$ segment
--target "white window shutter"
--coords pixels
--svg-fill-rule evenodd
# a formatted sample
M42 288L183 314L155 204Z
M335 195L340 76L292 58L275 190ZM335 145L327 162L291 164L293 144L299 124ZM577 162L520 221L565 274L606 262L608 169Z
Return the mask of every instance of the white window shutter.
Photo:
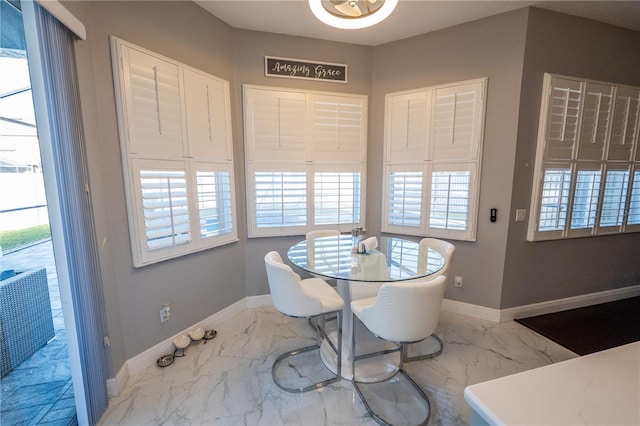
M308 117L307 110L307 99L304 93L260 89L256 88L245 88L245 137L247 141L247 156L249 161L305 161L307 156L308 133L307 124Z
M228 82L186 68L184 72L185 102L187 121L189 156L194 158L227 161L232 160L231 117L229 109L230 103L229 86Z
M351 167L350 171L348 167L335 168L324 166L316 166L313 174L314 194L313 212L314 224L319 226L328 225L346 225L341 228L350 229L361 222L361 216L364 212L363 205L362 171L360 166Z
M432 137L430 158L435 161L446 160L477 160L482 127L483 113L483 81L466 84L440 88L434 90L432 104L431 133Z
M560 78L545 74L545 86L548 87L546 111L547 126L545 130L545 159L550 160L567 160L572 158L577 144L579 117L583 100L582 89L582 83L578 81Z
M247 177L247 216L249 237L300 235L317 226L345 231L352 228L354 224L363 226L367 135L367 97L362 95L309 91L244 85L244 128Z
M250 236L275 236L300 234L306 232L308 212L307 205L307 176L306 165L293 165L280 167L274 164L269 165L257 164L248 168L250 179L248 183L251 187L247 192L248 198L249 218L255 218L250 221Z
M414 234L419 234L423 231L422 227L425 191L424 190L424 168L423 164L407 165L399 165L391 164L386 167L385 174L385 200L383 206L383 215L382 232L388 232Z
M611 123L613 105L614 87L610 85L606 85L588 82L585 86L584 103L577 158L583 160L602 160L604 157L604 152Z
M601 167L594 164L580 164L576 166L575 180L572 186L573 194L572 192L573 201L570 214L571 220L568 235L573 236L589 235L594 234L595 230L602 179L602 172Z
M150 160L133 159L133 170L139 183L136 187L137 199L139 203L136 226L140 238L138 266L140 266L181 253L189 251L189 244L192 240L189 206L190 199L187 178L188 172L184 161Z
M427 205L429 218L427 224L429 235L459 239L471 240L475 238L475 221L472 216L477 210L477 201L476 164L461 164L433 165L430 169L427 182L430 189L430 197Z
M640 231L640 169L637 165L632 174L633 178L631 186L631 190L629 200L628 214L626 220L625 230L632 231Z
M566 226L569 203L571 180L571 166L568 164L554 164L545 167L542 179L542 190L540 194L537 231L548 232L554 231L562 233Z
M111 36L113 72L114 76L127 210L134 267L139 267L232 242L237 240L235 211L230 119L230 102L228 82L119 39Z
M182 98L179 67L177 65L127 46L121 46L123 72L126 122L127 133L132 153L140 155L151 155L157 157L174 157L183 155L184 130L182 108Z
M195 233L199 245L204 247L237 240L237 229L235 215L235 202L232 167L228 164L197 162L193 167L195 174L195 188L194 193L197 198L197 205L196 209L199 221L198 226L199 232Z
M632 156L636 149L640 108L640 88L617 85L612 83L545 74L545 92L548 96L542 98L535 172L535 182L531 203L532 214L530 218L527 239L532 241L591 236L607 234L640 231L640 227L632 223L640 205L639 191L634 180L637 164L633 162Z
M609 160L630 160L633 151L634 143L638 143L637 138L638 127L640 123L640 89L625 86L621 86L617 89L611 134L608 157ZM640 161L640 148L636 152L636 161Z
M628 165L610 165L606 168L602 198L602 205L600 211L598 233L603 234L621 231L624 223L625 214L629 184L630 173Z
M366 97L330 96L332 95L310 94L312 102L311 118L312 122L312 135L311 148L313 161L350 162L362 162L366 160L367 110Z
M387 161L394 162L412 162L425 159L425 151L428 140L428 117L427 108L429 104L429 96L431 91L421 90L416 92L397 94L387 94L385 98L385 140Z

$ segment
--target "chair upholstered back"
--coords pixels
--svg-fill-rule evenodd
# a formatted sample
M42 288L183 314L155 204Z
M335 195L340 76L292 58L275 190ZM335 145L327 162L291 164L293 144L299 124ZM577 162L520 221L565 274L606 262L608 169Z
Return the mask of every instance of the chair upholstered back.
M317 315L322 312L322 306L319 300L309 296L305 291L301 285L301 277L291 269L288 265L284 264L279 252L271 251L264 256L265 264L272 301L273 305L282 313L289 316L298 317L305 317Z
M306 237L305 237L307 241L312 240L318 238L335 236L336 237L340 235L340 232L337 230L313 230L315 231L310 231L306 233Z
M434 250L440 253L444 259L444 265L442 269L428 277L431 281L441 275L447 275L449 269L453 260L455 252L455 245L443 240L432 238L425 238L420 241L419 246L418 271L426 271L428 260L428 249Z
M374 303L368 306L365 302L360 306L358 301L352 303L352 309L357 316L372 333L383 339L400 343L408 343L420 341L434 333L439 320L440 311L445 289L446 276L441 276L435 279L410 282L393 282L383 284Z
M314 230L306 233L307 249L307 259L308 265L311 269L315 269L316 265L316 244L315 240L319 238L328 237L339 237L341 233L337 230ZM313 276L320 277L320 276L312 273Z

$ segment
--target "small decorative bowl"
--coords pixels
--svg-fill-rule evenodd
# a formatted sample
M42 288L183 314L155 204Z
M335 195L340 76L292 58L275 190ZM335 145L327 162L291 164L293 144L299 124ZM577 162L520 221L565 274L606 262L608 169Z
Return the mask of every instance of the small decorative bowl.
M205 344L208 340L210 340L216 337L217 333L216 330L208 330L204 332L203 339L205 340Z
M193 330L192 330L188 333L190 338L194 341L198 341L202 339L204 337L205 331L201 328L197 328Z
M174 356L180 357L184 356L185 352L185 349L189 346L191 342L191 338L186 334L185 334L178 336L173 342L176 348L176 351L174 351Z
M185 334L178 336L173 342L176 347L176 348L181 349L185 348L190 345L191 340L189 336Z
M160 367L166 367L172 364L174 364L173 363L175 359L174 355L168 354L162 356L157 359L156 364Z

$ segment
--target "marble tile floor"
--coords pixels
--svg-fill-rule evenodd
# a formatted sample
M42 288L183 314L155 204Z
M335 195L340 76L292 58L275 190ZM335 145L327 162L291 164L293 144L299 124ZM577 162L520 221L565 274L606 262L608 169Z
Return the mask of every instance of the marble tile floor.
M377 424L367 414L350 381L344 380L323 389L302 394L291 394L278 389L272 381L271 366L276 356L288 350L313 343L314 334L303 319L287 318L269 306L245 310L217 327L217 337L205 343L195 342L186 350L186 355L165 368L153 366L130 378L119 396L111 399L107 410L99 425L287 425L372 425ZM577 355L512 321L498 324L443 311L437 333L444 342L444 352L436 358L406 364L406 369L430 397L432 410L430 425L467 425L470 420L470 409L463 397L464 388L468 385L572 358ZM372 384L371 390L381 404L392 406L394 401L407 404L395 382L392 387ZM318 355L314 350L309 356Z
M63 316L51 240L41 243L0 257L0 270L13 269L17 271L23 271L37 267L46 267L55 334L53 339L0 380L0 426L25 425L39 425L64 426L77 424L75 403L72 386Z

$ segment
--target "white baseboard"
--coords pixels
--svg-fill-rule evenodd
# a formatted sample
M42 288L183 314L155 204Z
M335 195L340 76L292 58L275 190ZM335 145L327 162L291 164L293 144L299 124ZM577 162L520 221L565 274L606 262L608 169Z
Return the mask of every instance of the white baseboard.
M174 349L173 341L179 336L187 333L194 328L200 327L206 330L214 328L247 308L247 298L244 298L203 320L182 331L152 347L140 354L132 358L127 361L128 368L130 376L142 371L151 365L153 365L160 356L170 353L173 353Z
M495 322L502 322L525 317L550 313L638 296L640 295L640 285L628 287L538 303L500 310L447 299L443 299L442 310L475 318ZM174 351L173 340L177 337L195 328L212 329L244 310L254 308L272 305L271 298L269 294L257 296L249 296L229 306L170 338L127 360L115 377L107 380L107 387L109 398L117 396L126 384L130 375L134 375L155 364L158 357Z
M272 295L268 294L267 295L251 296L247 297L247 308L256 308L266 306L271 306L272 304L271 296Z
M636 285L627 287L599 292L550 301L504 309L500 311L500 321L508 321L513 319L546 314L603 303L634 297L640 295L640 285Z
M126 362L124 364L117 374L115 378L111 378L107 380L107 393L109 398L117 397L126 384L129 378L128 366Z
M475 318L496 322L500 322L500 310L485 307L447 299L443 299L441 310L445 311L468 316Z

